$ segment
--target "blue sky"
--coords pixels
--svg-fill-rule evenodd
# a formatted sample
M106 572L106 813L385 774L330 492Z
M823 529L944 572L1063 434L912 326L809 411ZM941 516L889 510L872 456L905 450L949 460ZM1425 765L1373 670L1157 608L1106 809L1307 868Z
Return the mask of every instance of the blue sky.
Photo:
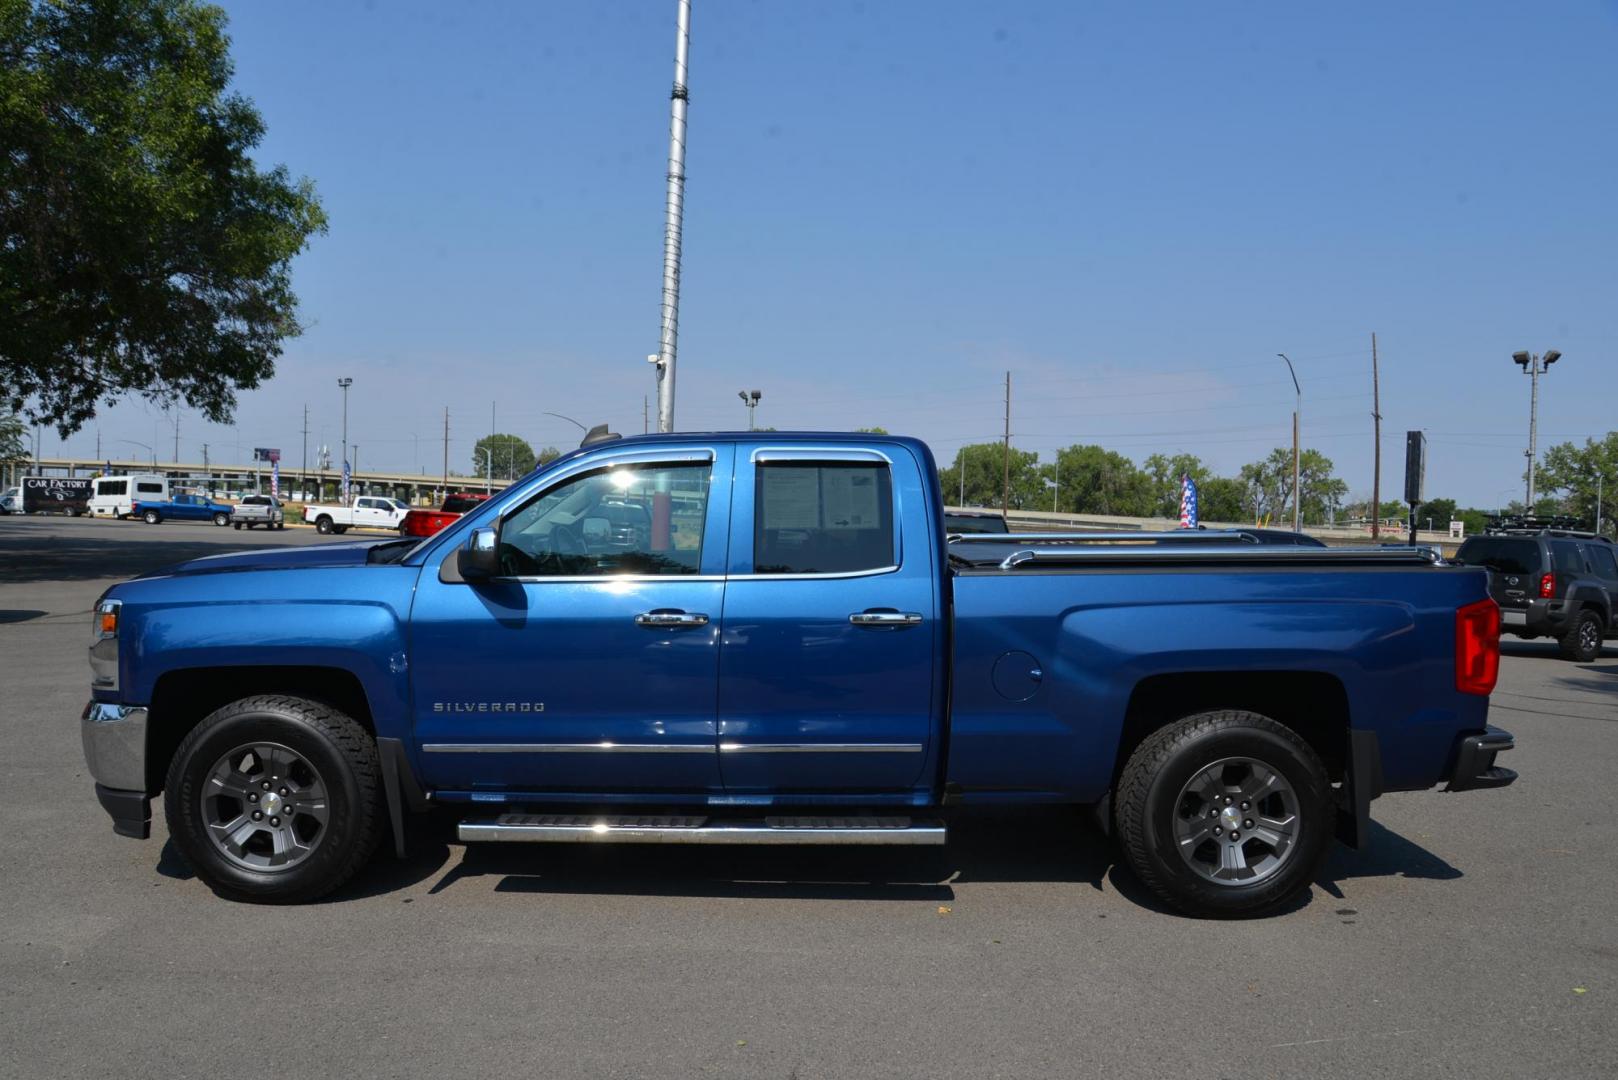
M999 438L1003 371L1013 371L1013 441L1026 450L1097 441L1140 459L1154 452L1194 452L1225 472L1290 442L1291 385L1277 351L1293 356L1304 388L1304 442L1327 453L1356 494L1371 488L1370 333L1381 343L1385 488L1397 487L1407 427L1430 433L1429 492L1489 507L1520 491L1530 392L1509 353L1556 346L1566 355L1541 384L1541 446L1618 427L1618 2L1353 4L818 2L695 0L678 422L682 430L746 426L738 389L762 389L759 422L784 428L878 426L925 437L945 462L961 443ZM339 441L339 374L354 377L349 423L362 468L441 469L442 409L451 410L451 467L467 469L473 440L495 424L540 444L572 445L578 432L545 410L639 432L656 347L674 0L448 4L315 2L229 3L238 88L258 103L270 130L259 157L315 180L332 222L295 267L308 333L289 344L274 381L243 397L235 431L181 413L182 457L274 444L296 468L306 402L314 444ZM123 438L172 448L172 423L161 410L125 402L101 416L103 453L139 455ZM66 444L93 453L94 424Z

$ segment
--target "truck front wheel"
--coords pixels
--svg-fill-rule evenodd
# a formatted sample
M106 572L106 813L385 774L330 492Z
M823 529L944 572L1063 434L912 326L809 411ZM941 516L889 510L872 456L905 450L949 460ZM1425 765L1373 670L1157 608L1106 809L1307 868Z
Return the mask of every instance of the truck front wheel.
M161 516L156 510L147 510L141 515L146 524L153 525L159 524L161 520Z
M220 895L251 902L292 903L317 899L342 885L370 858L379 840L383 817L379 760L374 740L355 720L324 704L291 696L261 695L236 701L212 713L188 734L177 749L166 778L165 813L172 838L197 874Z
M212 520L216 526L223 527L230 524L229 514L225 512L216 512L213 516Z
M1132 754L1120 779L1115 805L1118 834L1128 863L1142 882L1164 901L1187 914L1208 917L1231 917L1263 913L1285 903L1306 889L1324 860L1333 831L1329 781L1318 755L1297 733L1267 717L1243 711L1225 710L1191 715L1152 734Z

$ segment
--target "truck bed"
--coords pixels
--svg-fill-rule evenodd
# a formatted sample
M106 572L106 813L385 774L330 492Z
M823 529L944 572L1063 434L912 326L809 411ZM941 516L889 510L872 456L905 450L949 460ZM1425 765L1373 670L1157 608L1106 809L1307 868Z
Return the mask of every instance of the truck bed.
M1110 788L1134 718L1164 702L1197 700L1199 707L1218 707L1222 695L1251 702L1251 686L1279 687L1273 708L1305 724L1345 715L1375 734L1385 765L1382 790L1427 788L1441 780L1458 730L1484 730L1488 698L1456 691L1453 658L1456 609L1487 596L1486 576L1469 568L1432 565L1429 556L1411 549L1304 549L1243 544L1099 543L1055 545L1011 537L1011 543L951 543L954 625L948 785L960 801L1097 801ZM1017 559L1032 550L1045 557Z

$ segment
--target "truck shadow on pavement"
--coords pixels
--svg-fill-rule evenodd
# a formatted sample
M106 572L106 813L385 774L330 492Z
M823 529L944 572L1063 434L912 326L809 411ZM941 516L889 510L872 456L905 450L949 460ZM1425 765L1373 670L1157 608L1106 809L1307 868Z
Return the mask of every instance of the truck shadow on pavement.
M0 539L0 584L83 581L106 578L130 578L168 566L206 556L252 550L273 546L268 544L170 540L118 543L112 538L82 538L43 533L9 534Z
M494 877L497 893L540 895L622 895L694 898L953 902L957 885L990 882L1070 883L1116 893L1131 904L1162 914L1179 915L1149 892L1119 860L1112 842L1089 824L1088 814L1073 808L1046 808L965 816L953 822L947 847L745 847L483 844L464 845L460 857L432 887L429 895L438 895L465 881ZM1379 876L1450 881L1463 873L1424 847L1373 822L1367 848L1357 853L1335 845L1314 885L1334 899L1343 899L1340 882ZM431 839L432 857L447 859L457 842ZM1287 913L1310 905L1317 890L1311 889L1281 911ZM426 875L414 870L406 876L417 881ZM367 895L379 890L360 882Z

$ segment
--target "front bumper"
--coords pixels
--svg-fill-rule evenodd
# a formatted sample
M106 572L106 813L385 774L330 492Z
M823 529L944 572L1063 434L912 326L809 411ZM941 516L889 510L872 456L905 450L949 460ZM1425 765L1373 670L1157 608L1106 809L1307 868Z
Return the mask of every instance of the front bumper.
M147 708L91 701L81 717L81 735L87 767L95 780L98 799L113 819L114 829L118 834L143 839L150 836L150 799L147 794L146 771L146 737L148 714Z
M1509 786L1519 777L1515 771L1494 764L1496 754L1515 748L1512 734L1490 725L1482 734L1463 735L1457 739L1454 765L1444 791L1453 792Z

